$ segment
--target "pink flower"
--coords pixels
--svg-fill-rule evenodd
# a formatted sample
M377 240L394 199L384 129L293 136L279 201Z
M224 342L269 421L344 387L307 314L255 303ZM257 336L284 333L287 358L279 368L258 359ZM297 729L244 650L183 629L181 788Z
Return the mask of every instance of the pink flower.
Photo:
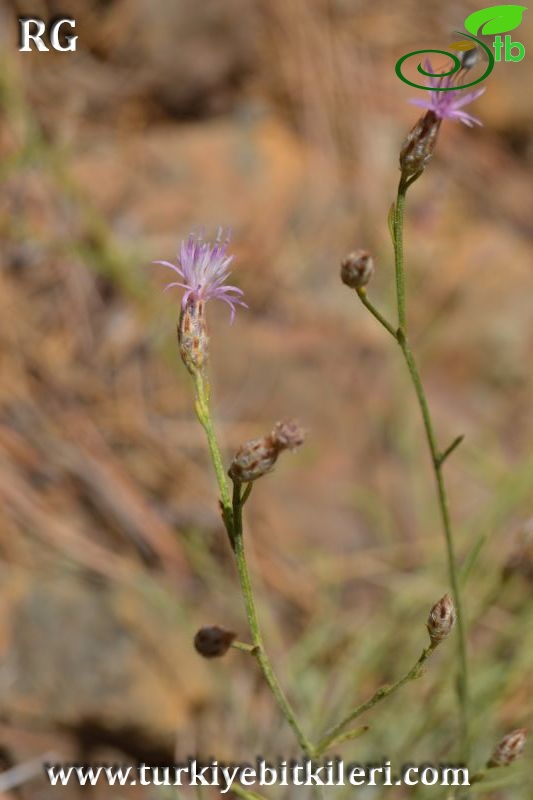
M230 238L230 230L223 240L223 229L219 227L214 244L204 241L201 233L190 234L187 241L182 241L176 265L166 261L154 261L175 271L184 281L168 283L164 291L174 287L183 288L182 306L183 310L189 301L196 302L202 300L218 299L227 303L231 310L231 323L235 315L235 305L248 306L240 297L244 294L240 288L225 283L230 274L229 267L233 259L233 255L228 255L227 250Z
M424 63L425 72L432 73L428 83L429 91L429 100L414 98L408 102L432 111L440 119L458 120L472 128L474 124L483 125L477 118L462 110L464 106L472 102L485 92L485 87L469 92L463 92L459 83L452 89L456 75L451 75L444 77L433 71L430 60L426 59ZM447 91L434 91L438 88L445 88Z

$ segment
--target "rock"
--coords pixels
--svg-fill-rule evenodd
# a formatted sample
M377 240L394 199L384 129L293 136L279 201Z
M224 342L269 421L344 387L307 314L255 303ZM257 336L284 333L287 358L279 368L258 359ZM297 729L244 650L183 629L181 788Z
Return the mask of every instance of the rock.
M155 587L143 591L132 586L114 585L64 573L55 578L38 576L11 570L2 575L0 586L0 714L16 724L45 725L52 729L71 731L85 747L107 743L137 758L153 759L172 756L177 733L190 722L192 711L206 702L210 695L207 674L192 645L193 632L177 625L177 601Z

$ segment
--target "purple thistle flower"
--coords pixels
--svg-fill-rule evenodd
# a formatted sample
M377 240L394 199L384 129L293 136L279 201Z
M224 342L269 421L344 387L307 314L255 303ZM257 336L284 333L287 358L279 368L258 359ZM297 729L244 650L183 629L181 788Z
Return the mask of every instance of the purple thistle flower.
M460 84L456 84L457 88L453 89L455 74L444 77L433 71L430 60L426 59L424 63L425 71L431 73L428 84L430 99L426 100L418 98L410 99L411 103L431 111L441 120L458 120L472 128L474 124L483 125L479 119L462 110L463 107L476 99L485 92L485 87L470 92L462 93ZM445 88L447 91L434 91L438 88Z
M164 291L174 287L179 287L185 289L181 305L184 310L189 301L197 302L203 300L218 299L227 303L231 310L231 323L235 315L235 305L248 306L240 297L244 294L240 288L225 283L230 274L229 267L233 259L233 255L228 255L227 250L230 239L230 230L223 240L223 229L219 226L214 244L204 241L201 233L191 233L187 241L182 241L177 265L164 261L154 261L175 271L182 278L184 282L171 282L165 287Z

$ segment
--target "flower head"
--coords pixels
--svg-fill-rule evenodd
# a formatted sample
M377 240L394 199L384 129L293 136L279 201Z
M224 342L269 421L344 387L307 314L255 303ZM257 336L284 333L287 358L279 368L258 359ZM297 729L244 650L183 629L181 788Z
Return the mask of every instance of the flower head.
M508 766L516 760L522 753L526 744L528 731L525 727L513 731L505 736L501 740L496 747L490 759L487 764L488 768Z
M247 306L240 296L244 295L241 289L225 283L230 273L228 269L234 257L227 253L230 237L230 231L223 239L223 229L219 227L214 244L204 241L202 233L190 234L187 241L182 241L176 265L166 261L159 261L153 262L168 267L177 273L182 278L182 282L171 282L165 287L165 291L170 288L179 287L185 290L182 300L182 310L190 300L195 303L212 299L218 299L225 302L230 306L232 323L234 318L236 305Z
M446 594L431 608L427 623L427 626L432 646L435 647L442 641L449 636L455 623L456 615L454 604L450 595Z
M357 250L350 253L341 263L341 279L348 287L356 289L362 289L369 283L374 271L374 262L372 257L366 250Z
M205 658L214 658L223 656L228 650L236 637L235 633L219 626L218 625L202 627L196 634L194 638L194 645L197 652Z
M470 127L483 124L477 118L462 110L464 106L472 102L485 92L485 88L481 88L470 92L463 92L459 83L454 84L455 75L443 76L434 72L430 60L426 59L424 63L425 72L431 73L428 81L429 99L414 98L409 101L413 104L431 111L441 120L447 119L460 121Z
M248 441L239 448L233 459L228 473L232 480L242 482L250 482L266 474L272 470L280 453L286 450L293 450L302 445L305 437L304 432L296 420L286 420L276 423L271 433L261 438Z

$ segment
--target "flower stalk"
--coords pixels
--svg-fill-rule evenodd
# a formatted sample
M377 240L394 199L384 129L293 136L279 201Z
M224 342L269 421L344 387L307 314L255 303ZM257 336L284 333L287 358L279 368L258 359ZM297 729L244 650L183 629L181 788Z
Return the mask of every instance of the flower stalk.
M406 674L393 684L383 686L376 690L372 696L366 701L354 708L337 723L328 730L316 746L316 755L319 756L334 745L346 740L347 736L344 732L346 726L411 681L416 680L422 676L424 665L436 646L435 642L432 642L424 649L415 663Z
M223 518L234 555L252 642L250 647L240 647L255 657L266 681L282 713L293 730L303 752L310 757L314 752L313 746L304 733L296 718L293 710L280 685L264 647L244 545L242 511L244 503L249 495L248 485L242 493L242 484L238 481L233 481L233 492L231 496L211 415L209 397L209 388L206 377L197 370L194 374L196 393L196 410L198 418L206 434L211 458L217 481Z
M433 467L440 517L445 540L450 584L455 604L458 636L459 677L458 690L461 718L461 747L463 759L467 762L469 755L469 687L466 634L463 608L447 492L443 471L444 460L451 451L449 448L441 453L438 446L432 418L423 383L414 355L409 343L407 332L404 256L403 243L404 211L408 185L401 177L398 188L394 219L394 246L397 295L398 323L397 340L402 352L418 402Z
M228 534L234 555L251 638L251 645L233 644L240 649L245 650L255 657L265 679L283 715L294 732L302 750L307 755L313 755L314 749L297 720L294 712L280 685L264 647L244 545L242 513L243 506L250 492L249 485L242 492L242 484L238 481L233 481L233 492L231 496L213 423L210 408L208 383L204 375L197 370L194 374L196 393L196 410L198 418L205 432L220 494L220 501L224 523Z
M192 237L182 246L177 265L160 262L178 273L184 282L169 284L185 289L178 326L178 336L181 357L194 381L196 415L205 432L218 486L222 516L234 557L250 633L251 643L236 641L236 634L218 626L201 627L195 638L195 648L204 658L215 658L225 655L231 646L254 657L284 718L293 731L303 753L310 758L317 757L332 745L355 739L366 731L367 727L345 730L348 724L407 683L420 677L425 662L433 650L448 634L454 623L453 603L447 595L432 608L428 624L430 642L412 668L394 684L382 687L367 701L351 711L325 734L316 747L304 732L278 680L264 645L245 550L242 513L254 482L272 470L281 452L300 447L305 433L295 421L289 420L277 423L268 435L244 443L234 456L227 475L225 469L212 418L210 403L210 387L207 374L209 341L205 316L205 305L211 299L219 299L229 303L232 319L237 305L245 306L240 288L225 285L232 257L227 255L227 239L223 244L220 230L214 245L204 242L202 238ZM402 240L403 222L403 206L406 188L415 178L411 176L408 180L402 179L397 202L392 215L392 231L395 244L399 327L395 329L368 300L365 288L374 270L373 259L364 251L354 251L343 263L343 281L356 291L361 301L402 347L420 400L434 462L438 475L444 459L456 445L455 441L443 454L438 454L428 409L416 366L407 342Z
M202 235L192 235L181 246L177 265L164 261L154 262L172 269L183 281L168 284L166 289L176 287L184 289L178 326L178 339L182 360L193 378L195 389L195 408L198 419L205 432L210 455L218 486L222 516L234 556L252 642L248 644L234 641L234 634L218 628L203 629L196 635L195 646L203 657L216 657L224 654L230 646L251 654L256 660L281 712L294 732L302 751L310 757L314 754L313 746L303 731L280 685L264 647L244 546L242 514L243 507L251 492L252 481L272 468L280 452L299 446L303 440L303 433L297 424L291 421L278 423L268 437L245 444L236 455L230 469L233 487L231 492L217 438L210 407L210 387L207 373L209 341L205 315L205 306L209 300L222 300L230 306L231 322L234 318L236 305L246 307L240 288L226 284L233 256L227 254L229 235L223 241L223 231L219 229L214 245L204 241ZM243 476L246 480L243 492Z
M446 548L449 578L455 605L458 636L459 674L458 690L461 720L461 749L463 757L467 762L469 754L469 687L466 634L463 608L447 492L443 472L444 462L462 441L462 437L458 437L442 452L439 448L432 418L423 382L408 338L403 239L405 202L408 188L421 173L407 179L403 173L399 183L396 200L391 215L391 231L394 251L397 313L398 325L396 329L367 298L365 289L357 289L357 294L362 303L396 341L400 347L417 398L433 468L439 510Z
M310 757L315 754L315 748L305 734L302 729L289 702L284 693L274 672L271 662L266 653L259 623L244 545L242 517L242 484L238 481L234 481L233 492L233 527L231 536L233 549L251 637L253 650L249 651L256 659L266 681L270 688L279 708L292 729L303 752Z

